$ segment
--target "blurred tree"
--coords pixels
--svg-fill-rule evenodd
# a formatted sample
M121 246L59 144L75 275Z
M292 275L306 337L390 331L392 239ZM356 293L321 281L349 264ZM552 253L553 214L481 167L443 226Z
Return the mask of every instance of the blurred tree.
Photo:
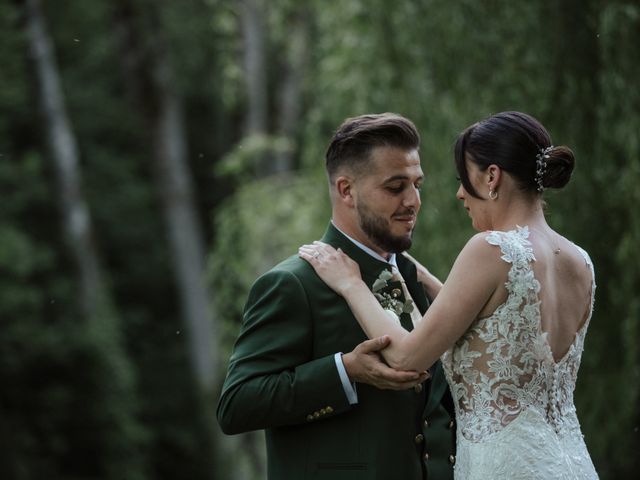
M57 190L47 189L43 162L32 146L26 151L20 141L14 142L2 170L2 182L17 191L16 185L27 186L3 213L3 228L6 238L2 250L2 264L6 268L10 299L16 292L23 292L3 306L2 363L3 392L1 404L9 421L2 425L3 456L9 461L0 462L8 478L78 478L90 476L105 478L143 478L144 467L140 449L144 442L144 433L135 417L137 409L131 365L123 349L117 317L102 279L97 252L91 238L90 215L81 191L79 164L74 134L68 119L53 50L39 1L27 0L17 5L24 17L25 34L22 52L30 51L35 81L33 85L42 111L42 129L48 136L52 171L56 172ZM41 220L47 214L57 219L46 197L59 199L59 218L63 220L61 229L53 225L21 226L24 216L34 212ZM47 231L51 227L47 248L34 236ZM64 251L53 238L58 237L58 230L63 230ZM13 99L22 104L24 98L19 95ZM61 310L52 306L60 300Z
M114 20L120 29L123 76L129 97L142 113L142 127L140 135L150 143L152 161L150 165L155 180L157 195L165 221L168 240L171 248L175 284L179 293L181 316L185 328L192 375L198 388L196 403L203 421L202 431L207 437L201 447L205 456L191 474L207 476L204 470L210 463L212 456L213 389L218 383L219 366L215 363L219 358L217 351L211 301L204 279L205 258L200 217L197 211L191 169L188 159L188 142L182 95L174 73L163 11L153 2L122 0L115 5Z
M245 131L247 136L254 135L266 134L268 101L267 94L268 89L267 78L267 54L265 17L266 13L266 6L263 0L241 0L239 4L241 19L243 43L243 50L246 88L247 96L247 115Z
M172 247L175 273L181 300L183 318L189 341L189 349L195 377L203 392L210 393L217 380L213 360L218 357L213 339L213 324L209 303L209 296L204 280L204 258L203 237L196 210L190 168L187 160L188 150L182 100L175 84L174 75L157 7L150 3L147 7L149 38L145 50L136 54L141 56L148 55L150 59L142 62L150 67L150 72L137 71L138 76L151 75L147 83L151 88L148 98L151 102L152 118L148 118L153 141L154 172L167 225L168 235Z
M303 111L305 79L308 67L310 53L309 38L309 26L310 22L308 8L304 3L290 2L282 8L274 12L274 35L275 50L283 52L282 58L275 58L281 65L282 76L277 84L278 112L276 123L276 137L283 139L284 144L280 150L275 152L273 172L279 173L293 170L297 163L294 155L300 128L301 115Z
M25 0L26 12L26 24L30 49L35 69L40 103L57 180L60 203L65 235L78 272L79 300L82 314L88 321L96 322L107 307L101 271L93 238L89 209L82 193L81 178L76 140L68 119L59 77L50 39L46 31L39 0Z

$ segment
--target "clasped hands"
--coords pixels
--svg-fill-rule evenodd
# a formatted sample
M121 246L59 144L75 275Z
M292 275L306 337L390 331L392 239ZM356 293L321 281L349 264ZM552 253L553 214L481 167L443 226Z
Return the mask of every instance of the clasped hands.
M390 342L390 337L384 336L365 341L356 346L354 350L342 356L343 363L346 371L351 381L368 384L380 389L395 390L404 390L412 388L426 380L431 375L426 371L421 372L409 371L398 371L385 364L379 352L388 346Z

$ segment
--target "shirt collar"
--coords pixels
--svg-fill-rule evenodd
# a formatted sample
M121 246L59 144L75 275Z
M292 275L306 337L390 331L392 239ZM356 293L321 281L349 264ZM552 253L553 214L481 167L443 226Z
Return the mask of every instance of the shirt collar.
M391 252L389 259L386 259L382 256L370 248L358 241L353 238L340 229L335 224L332 219L331 224L341 233L355 245L369 255L378 260L389 264L393 267L398 268L396 261L396 254Z

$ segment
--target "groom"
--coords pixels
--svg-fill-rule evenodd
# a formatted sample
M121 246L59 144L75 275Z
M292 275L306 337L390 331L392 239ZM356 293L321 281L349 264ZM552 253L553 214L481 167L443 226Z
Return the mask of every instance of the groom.
M344 300L321 281L308 263L294 255L259 278L252 288L245 308L242 328L232 354L217 411L218 420L224 432L230 434L265 428L269 480L332 479L396 479L416 480L452 478L454 427L451 399L440 363L435 364L427 381L422 373L394 371L385 365L376 352L387 346L384 339L368 340ZM419 192L423 178L418 151L420 138L413 123L398 115L385 113L346 119L334 136L325 157L332 205L332 219L322 240L345 252L359 264L363 279L371 288L384 270L399 272L407 285L389 280L385 291L401 305L413 303L422 314L429 304L412 263L399 253L411 247L411 237L420 206ZM409 330L420 316L401 313L400 322Z

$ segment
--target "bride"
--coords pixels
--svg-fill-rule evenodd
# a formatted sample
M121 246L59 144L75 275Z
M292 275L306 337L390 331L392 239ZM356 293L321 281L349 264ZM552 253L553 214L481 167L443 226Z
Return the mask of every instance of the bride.
M345 298L368 337L389 336L392 342L382 353L388 364L396 369L424 371L440 357L454 398L457 420L457 448L455 479L594 479L598 477L584 443L572 398L594 299L595 283L592 263L586 252L553 230L545 220L542 195L544 188L562 188L569 180L575 163L570 148L552 146L549 134L537 120L521 112L502 112L473 125L459 135L455 148L455 162L461 183L456 196L464 205L478 233L469 240L456 260L444 286L419 263L420 280L435 300L412 333L403 329L392 311L385 311L361 279L358 265L341 251L319 242L301 247L299 253L328 285Z

